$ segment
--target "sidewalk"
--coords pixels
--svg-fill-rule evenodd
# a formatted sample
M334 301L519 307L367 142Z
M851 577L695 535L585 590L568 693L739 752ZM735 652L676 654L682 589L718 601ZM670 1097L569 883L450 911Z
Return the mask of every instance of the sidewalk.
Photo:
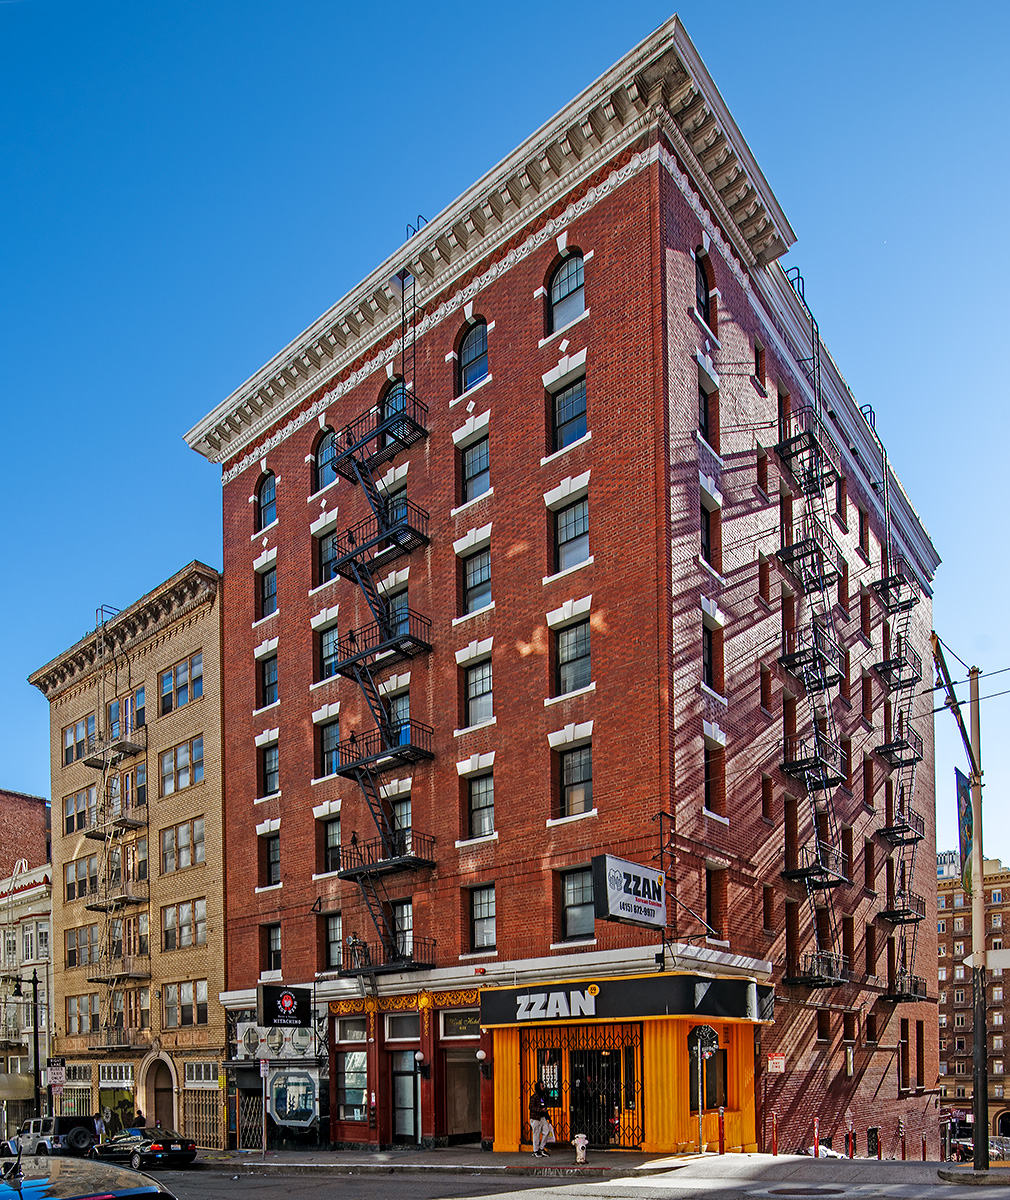
M675 1173L683 1178L737 1181L757 1184L779 1182L845 1185L907 1183L939 1185L954 1165L935 1162L821 1159L798 1155L726 1154L651 1155L624 1151L589 1151L586 1165L575 1165L573 1148L556 1145L548 1159L534 1158L531 1153L486 1153L468 1145L427 1150L399 1149L382 1151L340 1150L268 1151L265 1159L259 1151L202 1151L193 1167L224 1172L280 1175L310 1173L351 1174L434 1174L611 1178ZM964 1184L982 1181L967 1179L971 1169L965 1169ZM1005 1187L1010 1180L1008 1172L1000 1182Z

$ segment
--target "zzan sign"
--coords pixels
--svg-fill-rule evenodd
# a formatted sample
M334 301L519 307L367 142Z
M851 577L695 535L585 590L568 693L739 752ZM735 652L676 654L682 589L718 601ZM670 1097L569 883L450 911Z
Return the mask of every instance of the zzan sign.
M595 916L599 919L662 929L666 926L665 875L655 869L608 855L597 855L592 860Z
M597 985L591 985L585 989L581 990L556 991L524 994L516 997L516 1021L528 1021L585 1016L596 1016L596 999L599 989Z

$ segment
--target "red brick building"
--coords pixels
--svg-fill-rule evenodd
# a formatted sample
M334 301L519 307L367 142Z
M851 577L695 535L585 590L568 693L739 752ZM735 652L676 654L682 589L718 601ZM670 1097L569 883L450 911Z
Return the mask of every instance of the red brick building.
M26 859L30 869L50 861L50 827L49 804L46 798L0 788L0 876L11 875L18 861Z
M714 1141L721 1105L731 1148L764 1146L775 1110L784 1149L811 1142L813 1116L839 1144L847 1124L917 1131L934 1117L922 1094L936 1085L935 941L925 914L934 854L931 704L913 697L930 626L929 582L939 561L872 428L820 341L799 280L777 265L794 234L682 26L671 19L422 230L196 426L187 441L224 470L226 870L233 1083L252 1138L256 1137L257 1056L269 1058L272 1135L361 1143L475 1139L504 1150L528 1143L527 1100L536 1078L546 1084L559 1140L584 1131L595 1145L674 1149L697 1144L699 1025L713 1030L701 1082L705 1141ZM607 876L590 868L608 853L666 878L666 934L593 918ZM294 1035L255 1025L258 983L311 986L317 1029Z

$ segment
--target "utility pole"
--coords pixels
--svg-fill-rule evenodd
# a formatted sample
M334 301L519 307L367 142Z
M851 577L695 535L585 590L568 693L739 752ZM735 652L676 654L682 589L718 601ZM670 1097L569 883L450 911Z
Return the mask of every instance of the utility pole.
M972 951L973 1017L973 1163L975 1171L987 1171L989 1166L987 1041L986 1036L986 955L985 908L980 736L978 668L973 666L969 671L970 696L969 705L972 756L974 760L971 781L972 836Z

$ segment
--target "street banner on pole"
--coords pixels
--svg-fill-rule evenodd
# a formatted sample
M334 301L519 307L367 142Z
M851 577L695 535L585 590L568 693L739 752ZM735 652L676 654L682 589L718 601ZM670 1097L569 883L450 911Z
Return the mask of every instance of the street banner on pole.
M962 871L962 882L965 892L970 895L972 891L972 866L973 824L970 781L959 769L955 768L959 840Z

